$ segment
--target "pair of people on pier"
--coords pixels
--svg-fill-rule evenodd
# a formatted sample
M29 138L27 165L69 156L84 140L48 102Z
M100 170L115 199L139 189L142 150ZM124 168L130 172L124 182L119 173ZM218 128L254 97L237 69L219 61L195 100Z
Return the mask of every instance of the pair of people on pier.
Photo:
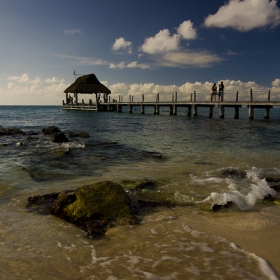
M217 94L217 88L216 83L214 83L211 89L211 101L216 101L216 95L218 95L218 101L223 101L224 85L222 80L221 83L219 85L219 90Z

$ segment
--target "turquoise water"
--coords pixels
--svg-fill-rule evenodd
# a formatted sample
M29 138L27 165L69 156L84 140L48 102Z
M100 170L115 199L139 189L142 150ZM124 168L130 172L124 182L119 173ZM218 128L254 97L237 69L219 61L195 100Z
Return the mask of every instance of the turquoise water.
M220 121L216 107L213 120L208 118L208 111L201 109L198 117L188 117L185 110L178 110L178 116L170 116L168 110L164 110L157 116L148 111L143 116L137 110L132 113L105 113L66 111L57 106L0 106L0 128L19 128L30 135L0 136L0 159L0 210L3 218L0 224L1 244L1 257L4 261L0 265L6 279L36 279L40 270L43 279L204 279L208 276L224 279L278 279L265 261L250 253L237 248L231 242L203 234L189 228L187 218L189 214L213 215L207 208L213 204L233 201L234 206L226 211L231 215L246 211L259 211L265 207L262 200L267 194L278 196L262 178L269 177L280 178L280 109L271 109L271 120L263 120L263 110L255 110L255 120L249 120L247 108L241 109L239 120L233 119L233 110L226 110L224 119ZM108 180L117 181L147 179L160 182L161 187L154 191L147 191L145 195L149 198L160 197L175 202L179 205L176 209L163 209L144 218L141 227L119 227L111 230L103 240L88 240L77 228L51 216L44 217L25 211L25 205L29 196L78 187L89 182ZM63 132L88 132L91 138L72 138L68 144L56 144L50 141L50 137L39 133L43 127L55 125ZM70 154L62 157L54 156L54 150L62 148L70 148ZM245 176L230 176L223 172L231 169ZM23 142L23 146L16 146L17 142ZM280 215L277 211L276 222Z

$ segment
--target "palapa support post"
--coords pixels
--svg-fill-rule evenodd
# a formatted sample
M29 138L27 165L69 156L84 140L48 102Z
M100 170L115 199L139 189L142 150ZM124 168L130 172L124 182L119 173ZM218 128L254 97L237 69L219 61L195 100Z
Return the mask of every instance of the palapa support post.
M250 101L253 102L253 91L254 90L250 89Z
M191 93L190 100L191 103L193 98L193 93Z
M194 102L196 102L196 91L194 91Z
M177 102L177 92L175 92L175 102Z
M144 104L141 104L141 114L144 114L145 113L144 108ZM142 94L142 103L144 103L144 94Z
M268 92L268 102L270 102L270 89Z
M224 119L224 106L220 105L219 108L219 117L220 119Z
M142 94L142 102L144 102L144 94Z
M236 95L236 102L238 102L238 98L239 92L237 90Z
M119 102L121 102L121 95L119 95Z

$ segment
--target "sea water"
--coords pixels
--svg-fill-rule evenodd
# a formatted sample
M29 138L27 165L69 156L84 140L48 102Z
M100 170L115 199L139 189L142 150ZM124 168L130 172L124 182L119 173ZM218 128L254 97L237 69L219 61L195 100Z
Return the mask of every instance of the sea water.
M158 117L148 110L144 116L136 108L132 113L67 111L58 106L0 106L0 128L19 128L30 135L0 136L0 161L0 253L1 257L0 268L2 279L89 279L278 279L275 273L265 260L238 247L230 241L217 236L210 236L191 228L187 221L193 214L203 222L214 215L210 205L232 203L232 207L221 211L230 218L244 212L255 214L267 207L262 200L268 195L277 197L277 193L267 185L266 177L280 178L280 109L271 109L271 120L263 120L263 110L255 110L255 120L248 120L248 109L240 109L240 120L233 119L233 111L226 109L225 119L219 120L216 107L212 119L208 119L207 110L200 109L198 117L189 117L183 109L178 110L178 116L170 116L168 110L163 109ZM163 207L143 216L141 225L135 226L117 227L109 230L104 238L96 240L88 238L83 231L70 224L50 215L44 216L29 212L25 207L29 196L78 188L85 184L106 180L117 182L144 179L160 182L156 190L144 190L145 197L152 199L160 198L174 203L178 207L170 208ZM43 128L54 125L64 132L89 132L90 138L74 138L68 143L61 144L53 143L50 138L39 133ZM271 204L274 220L262 219L262 223L279 222L280 212L276 205ZM52 151L61 148L70 148L70 155L56 157ZM252 230L260 224L247 222L239 226L248 227ZM17 146L17 142L23 142L22 146Z

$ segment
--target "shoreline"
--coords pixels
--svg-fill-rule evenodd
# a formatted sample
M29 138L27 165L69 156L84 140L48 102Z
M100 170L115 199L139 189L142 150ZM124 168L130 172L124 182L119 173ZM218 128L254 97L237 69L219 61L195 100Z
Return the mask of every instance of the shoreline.
M233 215L230 213L223 213L212 216L206 216L195 214L191 214L185 218L192 229L206 234L212 236L218 236L236 244L239 247L244 250L254 254L266 260L276 275L280 280L280 241L279 237L280 233L280 224L276 222L278 218L279 220L280 208L274 214L271 207L268 207L261 212L238 212Z

